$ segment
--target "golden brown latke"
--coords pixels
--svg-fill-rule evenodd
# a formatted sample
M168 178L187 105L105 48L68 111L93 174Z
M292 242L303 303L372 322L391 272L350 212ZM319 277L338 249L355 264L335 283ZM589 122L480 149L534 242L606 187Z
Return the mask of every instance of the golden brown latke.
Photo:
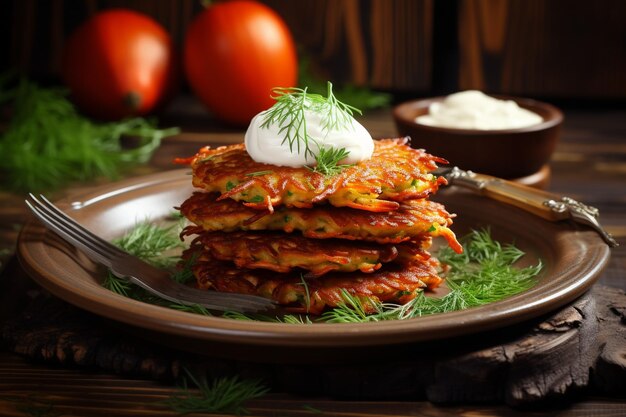
M239 230L281 230L287 232L299 231L306 237L318 239L337 238L355 240L371 241L383 244L388 243L397 243L427 235L434 237L442 235L456 252L462 250L454 234L449 228L452 223L452 217L441 204L424 199L401 202L397 210L387 213L376 213L344 207L339 208L326 205L318 205L308 209L280 207L272 213L255 210L229 199L216 200L218 194L196 192L181 205L180 210L183 216L195 224L210 232L216 231L231 232Z
M288 307L295 312L320 314L328 307L334 307L344 302L342 290L362 299L368 307L367 299L404 304L411 300L422 290L436 288L442 281L437 272L438 262L425 252L411 262L404 264L387 264L378 271L368 274L359 271L350 273L332 272L319 278L308 278L303 281L303 277L297 272L282 274L260 269L252 270L238 268L228 262L216 260L198 244L191 247L182 254L185 259L193 258L195 261L192 267L199 288L226 292L259 295L273 300L280 305Z
M423 242L409 242L397 245L378 245L373 243L332 239L323 240L309 239L297 234L286 234L279 232L247 232L240 231L231 233L213 232L201 232L194 242L200 243L216 260L231 261L239 268L256 269L266 269L282 273L289 272L297 268L308 271L307 276L320 276L332 271L343 272L360 271L366 273L371 273L377 270L385 263L393 261L397 258L404 262L420 255L420 250L430 247L430 238Z
M347 207L376 212L386 212L398 209L400 201L426 197L437 190L440 184L446 184L445 178L434 176L429 172L437 168L436 162L447 163L444 159L427 154L424 150L410 148L407 138L375 140L375 148L372 158L343 169L340 173L329 177L305 167L297 168L258 163L251 159L242 144L219 147L215 149L203 148L193 157L185 159L177 159L178 163L191 163L193 174L193 185L206 191L221 193L220 199L228 198L242 202L253 209L273 211L275 206L310 208L316 203L327 201L334 206Z

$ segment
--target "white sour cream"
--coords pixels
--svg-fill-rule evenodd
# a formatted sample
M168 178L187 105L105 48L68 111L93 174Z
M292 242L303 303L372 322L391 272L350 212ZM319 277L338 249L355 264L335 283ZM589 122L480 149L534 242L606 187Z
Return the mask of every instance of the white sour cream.
M374 148L374 142L368 131L354 118L350 118L350 123L335 129L327 130L323 128L323 115L318 111L306 110L304 111L308 136L314 140L309 142L309 147L314 154L318 153L318 146L339 149L344 148L349 152L348 157L341 161L342 164L353 164L371 158ZM305 148L301 142L299 153L296 144L291 150L288 142L282 143L286 134L279 132L281 127L277 124L261 127L266 111L262 111L253 118L245 134L245 145L248 153L254 161L274 165L296 167L315 166L315 158L310 155L305 156Z
M542 122L543 118L535 113L520 107L512 100L500 100L486 95L479 91L469 90L447 96L443 101L430 104L428 114L416 118L417 123L431 126L462 129L491 130L513 129L531 126Z

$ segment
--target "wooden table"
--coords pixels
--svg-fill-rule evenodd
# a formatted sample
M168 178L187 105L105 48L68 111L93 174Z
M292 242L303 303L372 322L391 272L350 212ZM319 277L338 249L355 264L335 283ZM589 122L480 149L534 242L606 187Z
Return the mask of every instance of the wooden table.
M108 373L92 369L59 367L46 362L35 362L5 349L0 351L0 415L15 416L29 415L48 416L67 415L104 416L177 415L159 403L179 390L170 383ZM620 109L565 109L566 119L562 139L550 164L551 174L549 190L570 196L600 209L602 223L622 246L613 249L609 265L598 283L626 291L626 113ZM474 405L470 404L442 406L423 401L349 401L274 392L247 404L251 415L268 416L280 415L301 416L318 414L352 416L360 415L381 416L419 415L439 416L450 415L503 416L557 414L561 416L626 416L626 385L615 396L593 397L593 393L581 393L578 401L548 407L544 404L530 411L513 409L503 404ZM241 132L214 125L194 102L183 101L173 108L193 109L182 115L172 111L164 118L163 124L184 124L185 132L178 137L166 140L149 165L138 169L134 175L174 168L170 163L173 156L191 155L199 146L208 143L233 143L241 140ZM0 280L0 324L19 309L25 292L32 284L26 280L16 284L8 276L14 277L17 266L11 255L20 225L28 218L20 196L0 193L0 247L4 272ZM374 137L390 137L395 135L395 129L388 110L370 113L363 121ZM86 187L78 184L53 197L59 197ZM21 297L12 296L19 292Z

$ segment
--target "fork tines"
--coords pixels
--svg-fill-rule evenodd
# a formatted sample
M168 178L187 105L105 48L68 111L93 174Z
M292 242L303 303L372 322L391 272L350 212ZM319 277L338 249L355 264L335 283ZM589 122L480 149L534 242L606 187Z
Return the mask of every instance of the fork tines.
M265 310L275 307L273 302L263 297L244 294L222 293L210 291L204 291L185 286L170 279L166 271L157 269L124 251L86 229L40 194L39 199L30 193L25 202L37 218L49 229L53 231L95 261L108 267L114 275L125 279L164 299L177 303L189 305L201 305L213 310L253 312Z

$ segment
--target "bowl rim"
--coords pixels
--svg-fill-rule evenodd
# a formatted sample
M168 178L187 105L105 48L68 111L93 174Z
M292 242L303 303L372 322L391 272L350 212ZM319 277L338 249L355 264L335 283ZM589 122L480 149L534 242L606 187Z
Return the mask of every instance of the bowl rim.
M392 114L397 123L401 123L406 126L410 126L429 131L441 133L446 133L459 136L493 136L507 134L529 133L549 129L561 124L564 117L562 111L554 105L534 99L498 94L487 94L491 97L502 99L515 101L519 106L532 111L532 108L544 108L551 116L540 123L520 128L483 130L432 126L418 123L415 120L407 118L404 112L408 109L428 107L429 104L435 102L442 101L448 96L439 96L408 100L395 105L392 110Z

